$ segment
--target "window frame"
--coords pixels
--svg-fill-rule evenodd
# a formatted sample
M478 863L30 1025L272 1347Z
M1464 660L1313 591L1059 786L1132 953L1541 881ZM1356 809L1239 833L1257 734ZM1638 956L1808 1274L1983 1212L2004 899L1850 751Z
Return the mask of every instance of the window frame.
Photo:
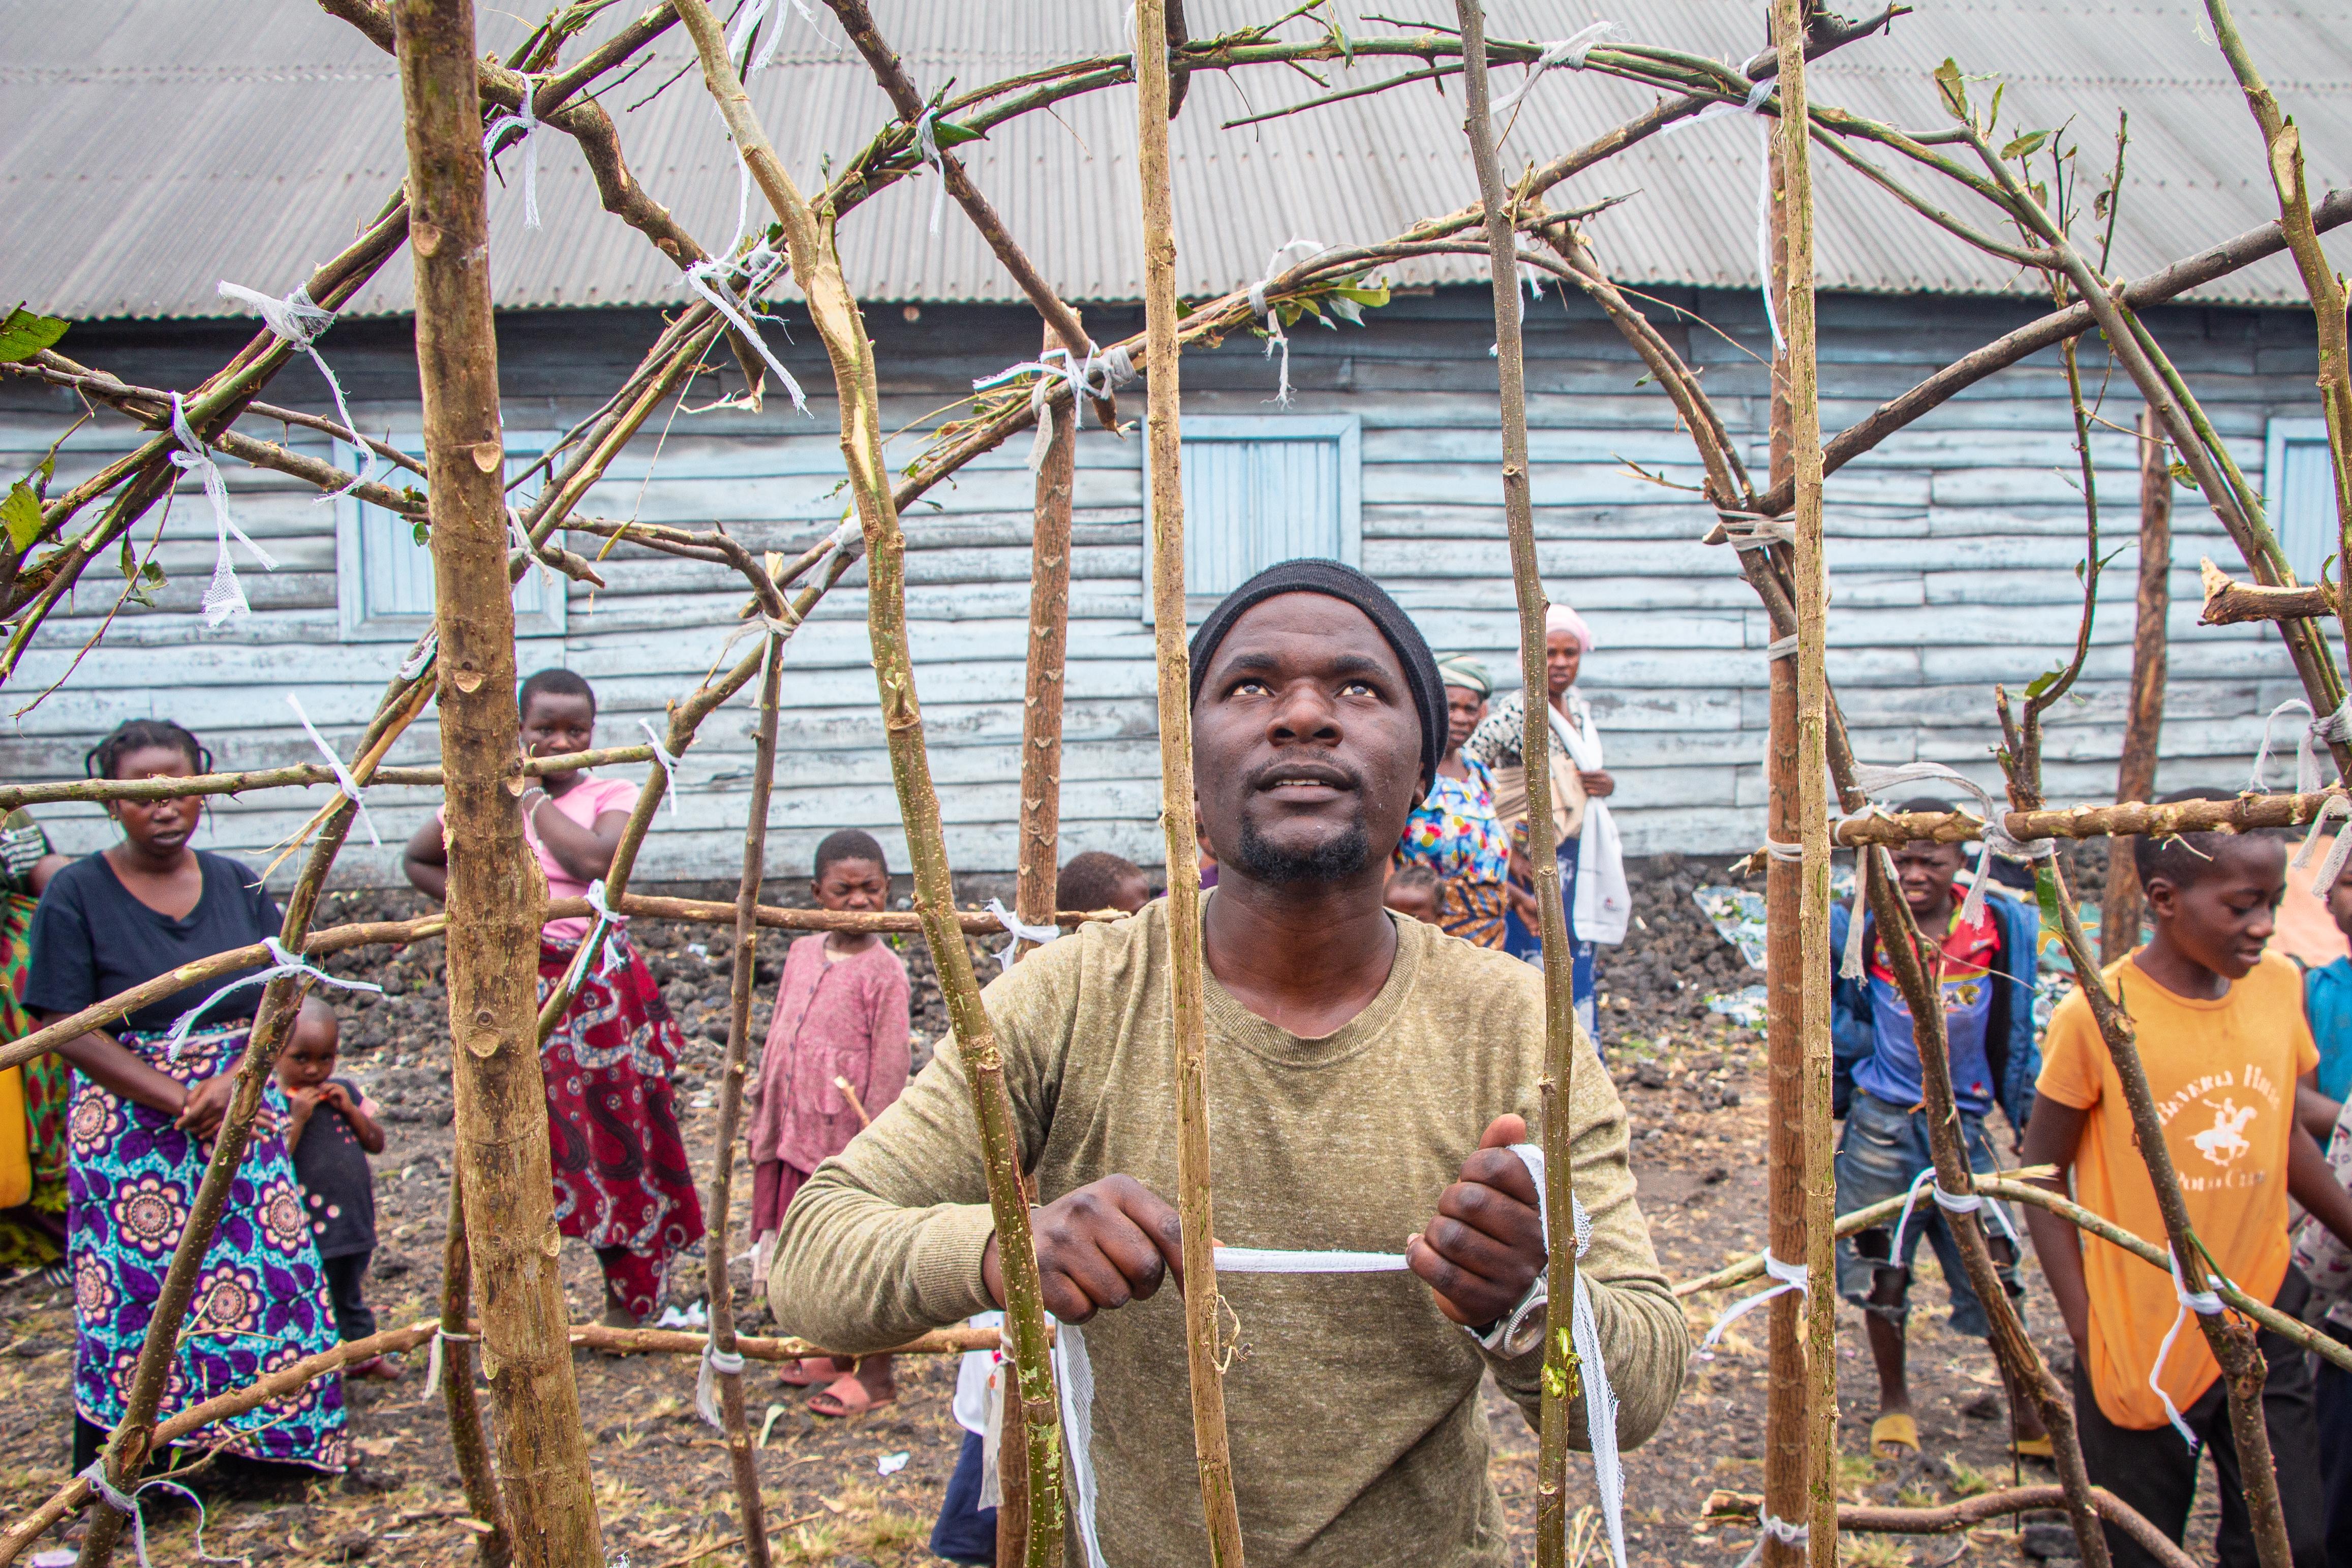
M367 608L365 562L361 499L349 494L335 497L337 604L340 637L343 643L413 642L431 627L432 616L419 613L370 613ZM565 635L568 625L566 580L559 575L549 591L551 606L516 613L516 635L526 638ZM509 472L539 457L559 438L555 431L508 431L502 434ZM331 461L353 473L360 471L361 455L348 442L334 440ZM401 428L387 439L409 452L422 450L422 428ZM562 546L564 537L560 532L551 542ZM379 479L387 478L380 464Z
M1360 570L1362 548L1361 496L1361 416L1354 412L1329 414L1187 415L1181 422L1180 441L1224 443L1336 440L1339 447L1339 552L1330 558ZM1150 443L1144 442L1139 458L1143 479L1142 622L1155 624L1151 481ZM1186 624L1198 623L1223 595L1187 592ZM1193 521L1188 511L1186 522L1188 533Z
M2325 448L2329 435L2325 418L2300 416L2273 416L2266 423L2263 495L2264 509L2284 557L2287 553L2282 512L2289 444L2315 442ZM2334 528L2329 529L2331 542L2307 578L2301 566L2290 558L2287 563L2301 582L2319 582L2328 559L2339 553L2333 543ZM2336 575L2342 577L2343 563L2338 562Z

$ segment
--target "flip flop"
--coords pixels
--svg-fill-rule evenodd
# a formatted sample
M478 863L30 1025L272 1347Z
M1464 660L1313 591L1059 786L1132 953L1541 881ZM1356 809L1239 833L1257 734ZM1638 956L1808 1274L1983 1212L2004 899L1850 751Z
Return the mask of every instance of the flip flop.
M1883 1448L1905 1449L1915 1455L1920 1451L1916 1419L1907 1413L1889 1413L1879 1417L1873 1425L1870 1437L1872 1451L1874 1457L1891 1460L1901 1459L1903 1454L1881 1452Z
M779 1375L780 1381L787 1386L801 1388L816 1388L828 1385L843 1374L833 1364L834 1357L802 1357L785 1364Z
M2016 1439L2011 1445L2012 1452L2020 1458L2050 1460L2054 1459L2054 1445L2051 1437L2045 1435L2039 1437Z
M822 1417L837 1418L864 1413L895 1403L896 1394L879 1398L874 1398L854 1375L844 1375L833 1384L810 1398L806 1406L813 1413ZM835 1407L827 1409L823 1402L828 1401Z

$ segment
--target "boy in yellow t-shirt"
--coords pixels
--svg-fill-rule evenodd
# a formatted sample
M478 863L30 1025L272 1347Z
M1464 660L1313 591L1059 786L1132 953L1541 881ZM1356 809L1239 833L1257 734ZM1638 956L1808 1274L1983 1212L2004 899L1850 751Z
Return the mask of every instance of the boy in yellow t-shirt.
M2300 974L2287 958L2264 953L2284 883L2284 846L2271 837L2199 834L2135 841L2135 861L2154 921L2154 939L2104 972L2137 1026L2137 1043L2196 1233L2223 1272L2250 1294L2294 1316L2309 1287L2289 1264L2289 1196L2352 1239L2352 1201L2294 1114L2296 1082L2318 1059L2303 1014ZM2038 1256L2074 1343L2075 1416L2089 1478L2125 1500L2175 1542L2182 1540L2195 1489L2200 1443L2210 1447L2221 1480L2217 1551L2224 1568L2257 1562L2218 1365L2192 1316L2161 1352L2181 1306L2167 1273L2036 1208L2027 1212ZM2117 1075L2088 1005L2078 992L2060 1004L2046 1032L2038 1103L2024 1141L2023 1162L2057 1166L2060 1191L2071 1168L2077 1202L2139 1236L2162 1242L2164 1228ZM2265 1416L2295 1568L2324 1568L2326 1509L2312 1409L2312 1376L2297 1346L2263 1333ZM2111 1524L2105 1532L2116 1568L2157 1562ZM2176 1430L2168 1400L2195 1443ZM2166 800L2213 797L2185 791Z

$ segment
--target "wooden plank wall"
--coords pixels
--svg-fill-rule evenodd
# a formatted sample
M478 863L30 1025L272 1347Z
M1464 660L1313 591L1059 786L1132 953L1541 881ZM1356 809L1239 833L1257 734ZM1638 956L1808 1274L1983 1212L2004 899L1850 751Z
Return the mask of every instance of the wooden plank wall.
M1586 612L1601 641L1584 678L1605 733L1621 822L1634 852L1742 850L1760 835L1767 631L1729 553L1697 542L1711 518L1691 496L1632 476L1629 462L1682 485L1696 479L1689 447L1622 341L1586 307L1550 297L1531 310L1528 337L1537 521L1550 591ZM1866 759L1948 761L1991 783L1991 684L2021 685L2061 658L2076 627L2084 523L2056 358L2045 355L1979 388L1830 480L1832 674ZM177 716L206 737L223 767L258 767L312 756L283 699L289 691L347 751L404 646L339 642L332 506L229 462L239 521L280 559L275 574L238 560L254 616L215 633L193 612L213 560L213 525L199 491L184 484L157 547L172 581L154 612L126 611L86 655L121 581L99 569L9 689L0 771L14 779L72 776L95 736L126 716ZM1485 293L1463 288L1397 300L1359 329L1294 332L1292 413L1361 416L1364 566L1395 592L1440 650L1477 652L1508 683L1514 625L1496 477L1499 453ZM1012 868L1031 495L1023 441L964 473L909 516L909 614L935 771L958 868L996 873ZM1150 638L1142 616L1139 443L1088 428L1078 455L1063 821L1066 845L1159 859ZM719 390L706 379L685 409L641 439L584 509L730 530L753 548L801 549L842 515L830 403L695 413ZM868 663L860 570L794 642L771 841L775 873L797 874L824 831L861 825L902 856ZM606 592L572 586L568 634L527 644L523 667L566 663L597 685L605 744L622 743L708 669L744 595L718 570L623 549L605 562ZM2161 785L2242 784L2266 709L2297 690L2275 638L2263 628L2196 629L2198 556L2232 559L2216 525L2184 491L2176 523L2172 674ZM1824 423L1832 429L2032 313L1997 301L1843 297L1822 300ZM2252 476L2260 473L2266 418L2312 413L2309 321L2291 312L2181 308L2155 322ZM2130 439L2110 429L2096 443L2109 573L2088 676L2051 735L2049 783L2059 800L2109 794L2129 656L2137 483ZM973 378L1034 353L1034 322L1010 308L877 306L870 313L901 463ZM650 312L581 311L507 318L500 340L509 428L558 428L588 413L654 334ZM707 724L641 873L657 880L733 874L751 747L740 706ZM1673 302L1706 317L1674 326L1759 470L1765 463L1759 310L1749 294L1684 295ZM108 323L79 327L61 348L138 382L190 386L243 340L215 326ZM324 341L364 423L415 428L415 369L403 322L352 321ZM1275 368L1243 337L1187 361L1188 410L1268 416ZM12 385L0 399L0 452L21 473L79 411L71 400ZM259 855L324 796L220 803L203 844ZM419 792L376 791L383 849L346 852L347 881L398 881L397 846L432 807ZM110 415L68 437L60 474L69 481L126 447L130 431ZM62 845L86 852L110 836L95 811L45 811ZM326 412L323 383L301 363L271 395ZM813 393L830 385L811 333L785 351ZM2101 412L2127 429L2138 406L2116 377ZM1105 340L1138 326L1131 310L1100 309L1091 324ZM422 723L394 756L431 758L436 735Z

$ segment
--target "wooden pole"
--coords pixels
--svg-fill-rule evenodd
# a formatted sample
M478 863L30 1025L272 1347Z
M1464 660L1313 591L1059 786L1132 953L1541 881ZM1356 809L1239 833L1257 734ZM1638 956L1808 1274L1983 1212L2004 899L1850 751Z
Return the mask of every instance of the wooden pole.
M1180 421L1180 368L1169 123L1171 88L1164 0L1137 0L1134 22L1149 382L1147 432L1151 493L1153 595L1170 941L1170 1003L1176 1063L1178 1180L1187 1351L1197 1461L1212 1568L1242 1568L1244 1558L1230 1457L1220 1364L1206 1080L1206 1042L1198 853L1195 828Z
M1543 952L1546 1042L1540 1136L1545 1154L1549 1298L1541 1381L1536 1521L1538 1563L1543 1568L1565 1568L1567 1526L1566 1477L1571 1415L1567 1402L1580 1392L1580 1375L1569 1322L1575 1287L1572 1146L1570 1127L1573 1077L1579 1056L1572 989L1573 972L1559 882L1551 796L1546 639L1547 611L1533 526L1515 221L1497 158L1491 116L1482 0L1457 0L1465 67L1465 130L1473 150L1485 220L1496 330L1503 448L1502 487L1518 622L1524 717L1521 743L1525 766L1529 861L1538 898Z
M1028 1482L1034 1517L1026 1568L1055 1568L1063 1553L1058 1407L1048 1362L1048 1340L1014 1121L1000 1050L981 996L957 911L936 789L929 772L905 622L904 540L886 462L872 348L833 245L832 212L811 209L780 160L749 100L707 0L676 0L678 17L693 37L706 83L754 181L781 223L791 265L828 354L837 393L842 448L867 553L868 629L898 804L916 884L916 904L960 1051L969 1070L1006 1295L1006 1311L1031 1438Z
M2144 409L2137 421L2140 447L2140 526L2136 629L2129 703L2118 769L2116 801L2146 801L2154 794L2167 680L2167 621L2169 607L2170 528L2173 485L2166 440L2153 413ZM2108 874L2102 906L2100 963L2112 964L2137 946L2145 902L2132 858L2132 838L2116 836L2109 843Z
M516 800L521 786L495 329L492 322L474 14L471 0L397 0L394 16L405 113L416 286L416 333L430 487L448 861L447 990L453 1044L457 1157L483 1325L483 1365L490 1380L514 1559L527 1568L602 1568L604 1558L573 1377L552 1202L545 1093L536 1039L537 956L547 889L524 839Z
M1076 437L1078 421L1075 401L1049 405L1050 434L1045 460L1037 474L1033 524L1033 564L1024 716L1016 913L1024 923L1044 924L1054 918L1058 862L1059 776L1061 768ZM1047 348L1055 347L1055 329L1047 326ZM1031 945L1024 941L1015 953L1025 953Z
M482 1568L505 1568L511 1557L511 1541L474 1385L476 1364L473 1349L470 1258L467 1239L460 1177L454 1166L450 1177L438 1329L442 1332L441 1393L452 1451L471 1516L491 1528L477 1539L477 1562Z
M755 731L755 758L744 836L743 866L737 901L729 1034L722 1079L705 1237L707 1294L712 1354L725 1358L738 1354L729 1257L729 1224L733 1169L748 1061L759 934L755 916L764 875L766 835L776 751L783 638L772 632L763 638L764 662ZM747 1564L751 1568L767 1568L770 1556L756 1456L746 1419L742 1371L714 1368Z
M1774 0L1773 23L1779 55L1780 116L1773 138L1780 154L1786 278L1782 309L1795 504L1794 600L1797 620L1797 806L1801 849L1799 924L1806 1259L1811 1287L1806 1298L1808 1399L1805 1427L1814 1467L1810 1481L1809 1558L1817 1563L1836 1562L1836 1314L1838 1303L1833 1255L1834 1181L1832 1165L1830 990L1832 956L1829 937L1831 846L1828 831L1828 687L1825 663L1826 574L1822 537L1822 462L1815 350L1813 192L1810 174L1805 54L1808 7L1804 0Z

